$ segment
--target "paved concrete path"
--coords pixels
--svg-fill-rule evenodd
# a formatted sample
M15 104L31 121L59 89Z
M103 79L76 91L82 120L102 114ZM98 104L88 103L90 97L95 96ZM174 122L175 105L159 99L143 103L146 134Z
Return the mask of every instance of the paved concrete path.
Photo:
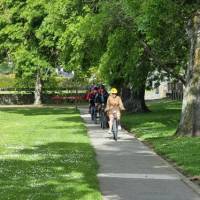
M80 108L81 116L85 120L91 140L97 154L97 160L100 166L98 175L100 183L100 188L104 198L104 200L200 200L199 194L193 189L198 189L189 182L190 186L189 186L182 180L187 180L165 161L157 155L145 145L123 130L120 132L119 139L116 143L106 130L102 130L99 124L95 125L90 119L90 115L87 113L88 109L84 108Z

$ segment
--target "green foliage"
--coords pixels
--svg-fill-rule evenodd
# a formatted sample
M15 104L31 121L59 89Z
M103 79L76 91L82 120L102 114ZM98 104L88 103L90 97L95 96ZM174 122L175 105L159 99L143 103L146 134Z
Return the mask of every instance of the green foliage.
M6 75L1 75L0 73L0 88L14 88L16 83L16 82L14 78L15 77L13 77L9 75L10 76Z
M172 101L168 100L162 100L158 102L149 103L149 106L152 111L151 113L143 114L132 114L123 116L122 121L123 124L127 129L136 134L136 136L152 145L156 152L175 162L183 171L189 175L200 175L199 163L200 164L199 154L200 148L200 138L178 137L174 137L174 133L175 133L180 116L181 108L181 102Z
M48 44L44 47L40 32L40 26L42 25L43 21L47 14L47 7L49 2L45 1L26 1L28 2L20 1L12 1L2 0L2 6L1 11L6 20L0 22L2 24L2 28L0 32L0 36L1 42L0 49L2 52L5 51L10 54L15 65L16 77L23 80L23 79L34 80L36 72L40 71L41 77L45 76L46 68L52 68L53 65L50 59L51 55L54 53L50 45Z
M182 14L182 10L181 10L179 5L174 2L170 0L165 1L163 0L159 0L155 1L151 0L146 3L143 3L141 10L141 16L138 17L138 25L141 32L145 37L146 42L148 43L153 50L155 56L159 59L161 63L174 63L174 68L178 67L186 67L187 54L189 49L186 40L187 36L186 35L185 26Z
M144 84L148 75L153 75L155 69L164 75L157 76L156 79L162 79L162 77L170 76L176 78L178 74L184 75L188 58L189 46L186 39L187 39L185 28L184 11L184 5L179 5L175 2L171 0L143 1L102 1L97 3L98 12L94 12L88 5L82 7L82 12L76 12L70 18L66 20L66 29L59 42L61 54L61 60L71 69L83 70L94 66L98 66L101 73L108 83L117 82L125 84L135 88ZM147 44L151 53L149 53L143 44L144 41Z
M83 200L93 199L97 200L101 200L96 173L97 175L97 164L95 160L95 153L89 142L85 127L78 113L72 109L62 108L23 108L21 109L11 108L0 109L1 118L0 119L1 128L0 132L1 136L0 147L0 176L3 184L0 189L1 199L27 199L32 198L40 200L47 199L51 200L55 199L62 200L76 199ZM8 128L8 121L9 126L13 128Z
M164 77L170 77L181 80L180 76L184 79L185 71L188 60L189 45L185 29L189 16L197 8L197 1L184 1L184 2L169 0L124 0L96 1L64 0L46 1L48 0L27 1L1 0L0 13L0 56L10 53L15 64L17 77L25 79L35 79L35 74L39 71L43 81L48 79L54 68L61 65L67 70L74 70L79 81L90 76L90 68L97 68L106 82L110 83L117 82L121 85L129 85L130 87L139 88L145 84L147 78L160 80ZM159 76L154 76L155 69L159 74ZM47 69L51 72L46 76Z

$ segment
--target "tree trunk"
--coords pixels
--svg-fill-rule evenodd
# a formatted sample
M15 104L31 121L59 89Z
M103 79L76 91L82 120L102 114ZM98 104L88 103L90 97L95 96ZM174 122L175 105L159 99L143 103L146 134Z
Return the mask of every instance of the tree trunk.
M34 96L35 97L34 104L37 105L41 105L42 101L41 102L42 88L42 83L40 75L40 73L38 70L36 77L35 87Z
M123 87L121 93L122 93L122 97L124 104L125 107L128 112L136 113L141 112L149 112L149 110L147 106L146 107L145 98L145 85L143 85L140 89L136 90L131 89L126 87Z
M186 88L185 88L183 101L181 119L176 134L179 135L196 136L200 136L200 9L195 15L191 21L189 22L188 33L191 41L190 60L187 72Z

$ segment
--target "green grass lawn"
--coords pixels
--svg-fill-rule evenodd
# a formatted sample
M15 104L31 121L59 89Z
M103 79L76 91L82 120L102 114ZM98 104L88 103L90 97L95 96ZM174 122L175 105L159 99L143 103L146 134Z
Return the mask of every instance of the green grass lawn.
M154 148L156 152L164 156L168 159L172 161L186 174L190 176L196 175L200 175L200 155L199 157L200 149L200 138L180 137L175 137L174 134L178 125L180 116L181 108L181 103L176 101L164 100L157 102L149 103L149 107L152 112L144 114L127 114L123 116L122 122L125 127L132 132L136 133L136 136L148 143Z
M5 200L10 199L29 200L27 199L36 200L101 200L101 196L99 189L98 181L96 176L98 167L95 158L95 153L89 142L85 127L78 113L74 109L66 108L0 108L0 195L0 199Z

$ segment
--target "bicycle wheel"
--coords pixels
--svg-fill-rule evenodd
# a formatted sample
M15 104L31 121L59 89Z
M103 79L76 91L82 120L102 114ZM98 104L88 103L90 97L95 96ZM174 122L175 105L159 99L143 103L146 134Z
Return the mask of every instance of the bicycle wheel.
M105 129L107 125L107 117L105 113L103 111L102 118L102 122L103 120L102 125L103 123L102 128Z
M103 114L101 110L99 114L100 124L101 128L103 128Z
M95 119L95 107L91 107L91 120L94 121Z
M117 119L114 119L113 122L112 130L113 132L113 138L116 142L117 141L118 133L118 124Z
M97 124L97 113L96 108L94 108L94 112L93 119L95 124Z

